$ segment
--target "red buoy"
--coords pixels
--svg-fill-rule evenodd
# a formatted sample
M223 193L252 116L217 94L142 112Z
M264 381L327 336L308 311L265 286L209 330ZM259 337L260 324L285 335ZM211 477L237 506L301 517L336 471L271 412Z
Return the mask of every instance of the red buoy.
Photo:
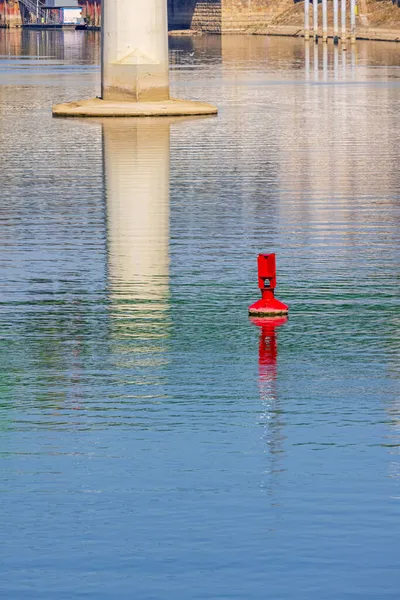
M275 298L274 293L276 286L276 266L275 253L269 254L258 254L258 285L261 291L261 299L249 306L249 314L255 316L272 316L288 314L289 307Z

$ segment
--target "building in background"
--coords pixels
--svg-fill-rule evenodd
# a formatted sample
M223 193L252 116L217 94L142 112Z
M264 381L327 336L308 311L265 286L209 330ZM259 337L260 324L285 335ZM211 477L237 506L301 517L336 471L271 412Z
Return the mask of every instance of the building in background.
M90 29L96 29L100 28L101 24L101 0L78 0L79 5L82 9L82 19L84 23L84 27Z
M60 24L71 25L76 25L82 22L82 7L80 7L77 0L46 0L45 5L46 9L58 9L60 13Z
M0 27L17 27L21 25L21 13L19 3L17 0L0 0Z
M82 9L77 0L0 0L0 27L19 27L23 26L34 27L40 26L49 27L60 27L64 25L75 26L82 22Z

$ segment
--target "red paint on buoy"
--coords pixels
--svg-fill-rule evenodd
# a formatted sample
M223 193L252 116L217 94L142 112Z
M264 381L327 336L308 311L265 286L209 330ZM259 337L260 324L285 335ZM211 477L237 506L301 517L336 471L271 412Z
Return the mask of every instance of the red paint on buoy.
M274 291L276 287L276 266L275 253L269 254L258 254L258 285L261 291L261 299L251 305L248 309L250 315L259 316L269 316L284 315L288 313L289 307L275 298Z

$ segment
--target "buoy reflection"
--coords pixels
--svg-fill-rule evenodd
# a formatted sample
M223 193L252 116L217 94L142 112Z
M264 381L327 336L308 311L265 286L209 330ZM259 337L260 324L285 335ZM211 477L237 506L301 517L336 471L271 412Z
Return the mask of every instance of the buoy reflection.
M269 475L267 487L271 495L273 495L275 486L274 481L276 476L282 469L280 462L280 456L283 451L283 442L285 438L283 431L282 411L279 406L277 387L278 363L277 365L278 349L276 329L288 321L287 315L279 317L249 317L250 322L260 329L259 348L259 381L260 399L263 407L260 422L264 427L264 436L270 461L267 473Z
M260 380L264 381L273 382L276 380L277 372L277 351L276 328L277 328L285 324L288 320L288 316L282 316L278 317L249 317L249 320L256 326L260 328L259 353L259 372Z

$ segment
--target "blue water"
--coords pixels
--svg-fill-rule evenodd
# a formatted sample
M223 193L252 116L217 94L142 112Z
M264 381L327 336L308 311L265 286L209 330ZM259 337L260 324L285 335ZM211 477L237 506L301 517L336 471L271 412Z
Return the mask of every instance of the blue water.
M197 120L95 121L52 119L51 104L99 94L98 36L89 32L0 32L1 313L0 487L2 498L0 596L7 599L136 598L141 600L270 599L276 600L399 599L400 408L399 397L399 240L400 205L399 148L400 51L395 44L364 42L348 53L310 49L308 56L302 40L237 36L171 39L171 86L175 96L211 101L219 106L219 117ZM277 252L278 298L290 304L290 320L279 326L249 323L246 306L257 299L256 253Z

